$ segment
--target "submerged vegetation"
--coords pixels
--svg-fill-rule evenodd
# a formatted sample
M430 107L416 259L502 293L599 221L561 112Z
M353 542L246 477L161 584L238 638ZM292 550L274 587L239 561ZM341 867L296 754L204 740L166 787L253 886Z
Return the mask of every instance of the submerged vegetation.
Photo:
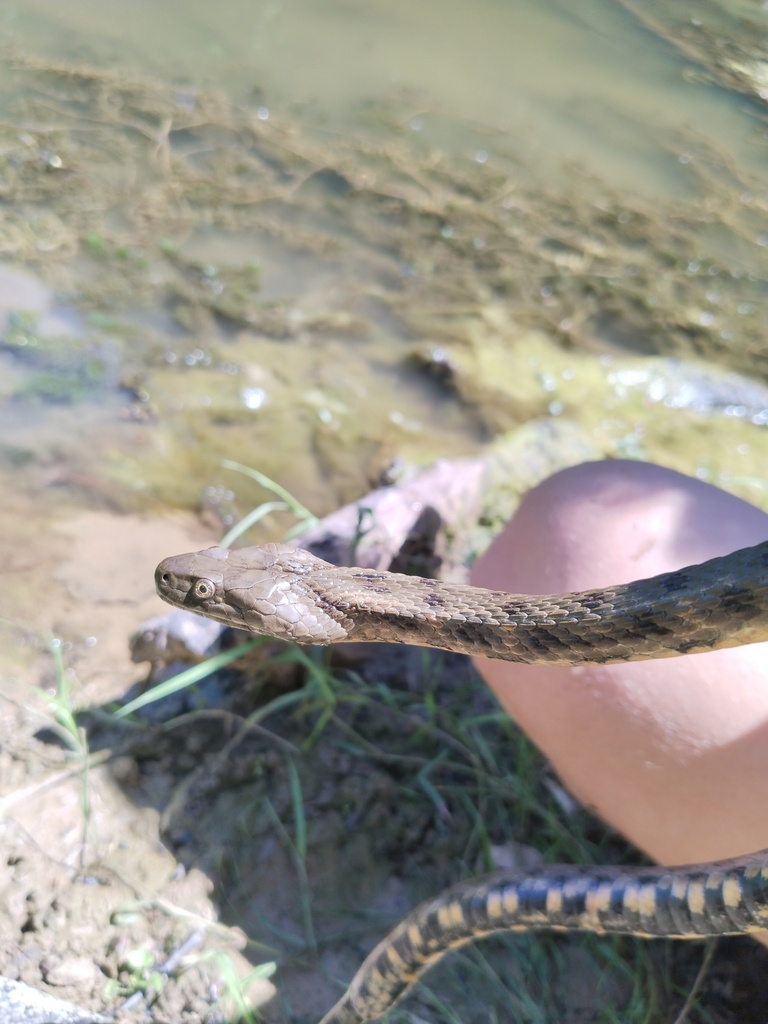
M470 156L449 155L426 147L393 105L370 110L370 135L340 138L295 117L213 94L91 67L58 64L14 54L7 58L19 88L15 118L0 125L0 256L36 266L61 299L84 314L83 337L36 344L34 365L8 329L0 356L19 365L15 396L79 404L114 394L122 411L99 486L129 505L145 494L173 504L198 505L200 477L212 477L224 457L249 464L258 449L262 469L320 507L351 499L376 480L396 456L420 462L456 453L537 416L565 416L596 437L601 452L661 458L674 432L682 468L697 469L713 445L701 441L702 409L691 417L668 393L659 402L649 384L635 391L639 401L657 405L649 432L633 441L637 411L623 404L626 388L605 380L606 360L659 357L699 358L767 381L765 248L768 230L766 187L699 138L677 140L692 199L669 200L618 193L572 166L558 183L541 180L495 136ZM741 454L739 475L754 477L757 469ZM744 435L726 446L729 455L749 442ZM724 465L704 469L720 480ZM141 440L126 423L143 424ZM490 394L483 375L501 386Z
M402 338L464 339L469 322L497 299L514 309L517 323L550 331L564 345L599 339L637 351L703 355L736 369L768 374L763 338L766 289L763 253L768 227L764 182L750 180L702 139L679 140L694 199L685 203L616 194L572 167L561 184L542 185L497 142L493 158L459 159L424 148L414 133L390 121L385 132L378 118L370 138L325 139L323 131L255 106L246 108L219 96L145 80L127 81L121 73L15 57L11 58L22 96L17 121L2 125L0 255L44 264L65 263L77 255L92 262L78 277L76 297L100 310L128 302L168 308L187 330L200 329L207 316L272 337L291 338L300 330L366 333L365 316L344 321L341 308L329 308L299 318L291 309L299 295L286 296L284 305L259 300L259 263L224 264L185 255L185 247L216 230L238 252L244 235L276 241L296 252L319 255L340 268L350 291L382 304L399 324Z

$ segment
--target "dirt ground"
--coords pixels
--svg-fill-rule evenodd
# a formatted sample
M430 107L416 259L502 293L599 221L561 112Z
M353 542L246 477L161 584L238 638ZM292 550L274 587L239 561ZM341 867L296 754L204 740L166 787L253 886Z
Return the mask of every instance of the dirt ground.
M51 589L61 609L59 672L56 651L28 651L41 685L36 689L4 675L0 764L3 848L0 974L95 1012L112 1013L129 1022L234 1021L262 1012L266 1021L312 1024L334 1003L368 951L419 899L495 864L535 864L546 858L625 861L633 854L570 802L525 739L503 718L462 657L365 645L297 659L268 643L236 666L119 721L110 712L139 691L148 666L131 664L126 639L140 620L158 610L151 592L151 568L161 555L206 543L194 520L169 522L91 513L72 518L36 559L46 557ZM685 1018L677 1017L702 963L703 946L613 942L536 936L487 942L447 960L392 1014L392 1021L598 1021L623 1020L760 1021L768 1011L765 952L744 941L722 944L706 973L701 995ZM126 544L119 550L106 542L119 528ZM539 836L546 850L524 845L529 834ZM20 545L4 539L9 561Z

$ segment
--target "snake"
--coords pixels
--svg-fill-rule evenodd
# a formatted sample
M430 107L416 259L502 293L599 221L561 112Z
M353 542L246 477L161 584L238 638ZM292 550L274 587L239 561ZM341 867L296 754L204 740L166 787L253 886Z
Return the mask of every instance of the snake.
M165 558L154 572L157 592L166 602L240 629L305 644L323 645L354 641L403 643L517 662L567 665L619 663L703 652L768 640L768 541L705 562L624 585L558 595L518 595L368 568L336 566L288 544L269 544L232 550L219 547ZM422 974L450 951L491 933L548 929L690 939L768 929L768 849L744 857L681 867L614 868L553 865L530 872L505 870L458 884L417 907L369 953L346 992L319 1024L360 1024L378 1019L410 990Z

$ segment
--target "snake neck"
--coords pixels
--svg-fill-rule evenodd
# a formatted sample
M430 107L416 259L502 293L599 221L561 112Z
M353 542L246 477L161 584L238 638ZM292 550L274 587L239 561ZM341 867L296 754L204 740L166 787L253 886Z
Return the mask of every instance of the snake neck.
M513 595L434 580L357 568L322 571L311 585L315 598L346 632L345 640L392 642L433 647L466 654L518 662L567 665L620 663L694 653L768 640L768 545L764 544L653 578L611 588L560 595Z

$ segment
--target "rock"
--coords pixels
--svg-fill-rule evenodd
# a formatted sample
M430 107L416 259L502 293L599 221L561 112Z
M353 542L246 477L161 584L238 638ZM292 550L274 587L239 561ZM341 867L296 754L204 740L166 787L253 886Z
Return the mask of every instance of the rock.
M57 999L20 982L0 978L0 1020L9 1024L111 1024L111 1018L81 1008L67 1001Z
M133 662L150 661L153 665L167 665L177 662L195 664L211 654L225 628L222 624L182 610L174 610L168 614L149 619L134 633L129 642Z
M70 957L64 959L48 958L41 963L42 972L46 982L53 986L60 987L75 985L91 990L93 989L102 976L97 966L88 957Z

